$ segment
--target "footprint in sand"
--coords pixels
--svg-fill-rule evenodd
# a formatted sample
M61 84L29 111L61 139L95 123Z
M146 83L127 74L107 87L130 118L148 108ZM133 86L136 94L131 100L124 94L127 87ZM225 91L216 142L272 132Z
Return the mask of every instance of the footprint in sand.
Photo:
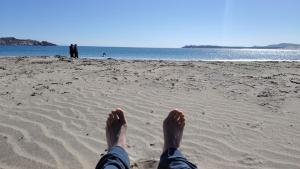
M244 154L243 156L242 154L242 159L237 161L239 162L239 163L244 165L254 167L254 166L258 166L262 164L262 161L260 160L255 156L248 154Z

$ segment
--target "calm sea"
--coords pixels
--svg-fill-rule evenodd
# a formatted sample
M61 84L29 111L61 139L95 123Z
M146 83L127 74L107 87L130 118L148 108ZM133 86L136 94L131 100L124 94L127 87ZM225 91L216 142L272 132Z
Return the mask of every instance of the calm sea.
M247 60L291 60L295 60L300 61L300 50L290 50L256 49L194 49L172 48L138 48L116 47L97 47L79 46L79 56L82 58L103 58L103 53L107 53L105 58L126 59L155 60ZM36 46L0 46L0 56L46 56L63 55L68 56L68 47L66 46L42 47Z

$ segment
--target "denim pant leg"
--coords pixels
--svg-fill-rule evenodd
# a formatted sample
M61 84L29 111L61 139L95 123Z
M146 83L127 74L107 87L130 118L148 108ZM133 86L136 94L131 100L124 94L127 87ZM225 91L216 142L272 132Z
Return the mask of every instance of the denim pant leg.
M118 146L115 146L108 150L108 153L101 158L96 167L96 169L129 169L130 167L130 163L129 158L127 153L123 148Z
M159 164L158 169L197 169L197 166L189 162L181 153L178 149L174 148L171 148L169 149L161 155L160 161Z

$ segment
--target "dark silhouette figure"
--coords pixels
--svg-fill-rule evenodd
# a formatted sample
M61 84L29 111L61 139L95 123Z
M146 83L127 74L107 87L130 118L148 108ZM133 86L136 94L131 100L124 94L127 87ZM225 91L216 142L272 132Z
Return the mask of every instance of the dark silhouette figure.
M70 58L74 58L75 57L74 54L75 56L74 51L74 45L72 43L69 47L69 50Z
M74 50L75 58L79 58L78 53L78 51L77 44L74 45Z
M104 51L102 57L106 57L106 53Z

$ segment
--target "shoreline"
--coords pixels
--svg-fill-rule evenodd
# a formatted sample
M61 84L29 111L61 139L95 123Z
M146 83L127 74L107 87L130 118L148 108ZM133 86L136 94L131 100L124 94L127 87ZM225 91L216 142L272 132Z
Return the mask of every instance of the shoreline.
M164 61L169 62L167 61L182 62L300 62L300 58L299 60L278 60L264 59L259 60L252 59L254 60L248 59L237 59L229 60L225 59L215 60L209 60L203 59L204 60L199 60L177 59L147 59L149 58L141 59L134 58L130 59L112 58L110 57L106 58L98 57L79 57L78 61L79 60L96 60L94 61L101 60L109 60L128 61ZM57 55L53 56L54 55L49 56L45 56L39 55L41 56L0 56L0 60L2 58L43 58L59 58L61 57L67 59L71 59L70 57L61 55Z

